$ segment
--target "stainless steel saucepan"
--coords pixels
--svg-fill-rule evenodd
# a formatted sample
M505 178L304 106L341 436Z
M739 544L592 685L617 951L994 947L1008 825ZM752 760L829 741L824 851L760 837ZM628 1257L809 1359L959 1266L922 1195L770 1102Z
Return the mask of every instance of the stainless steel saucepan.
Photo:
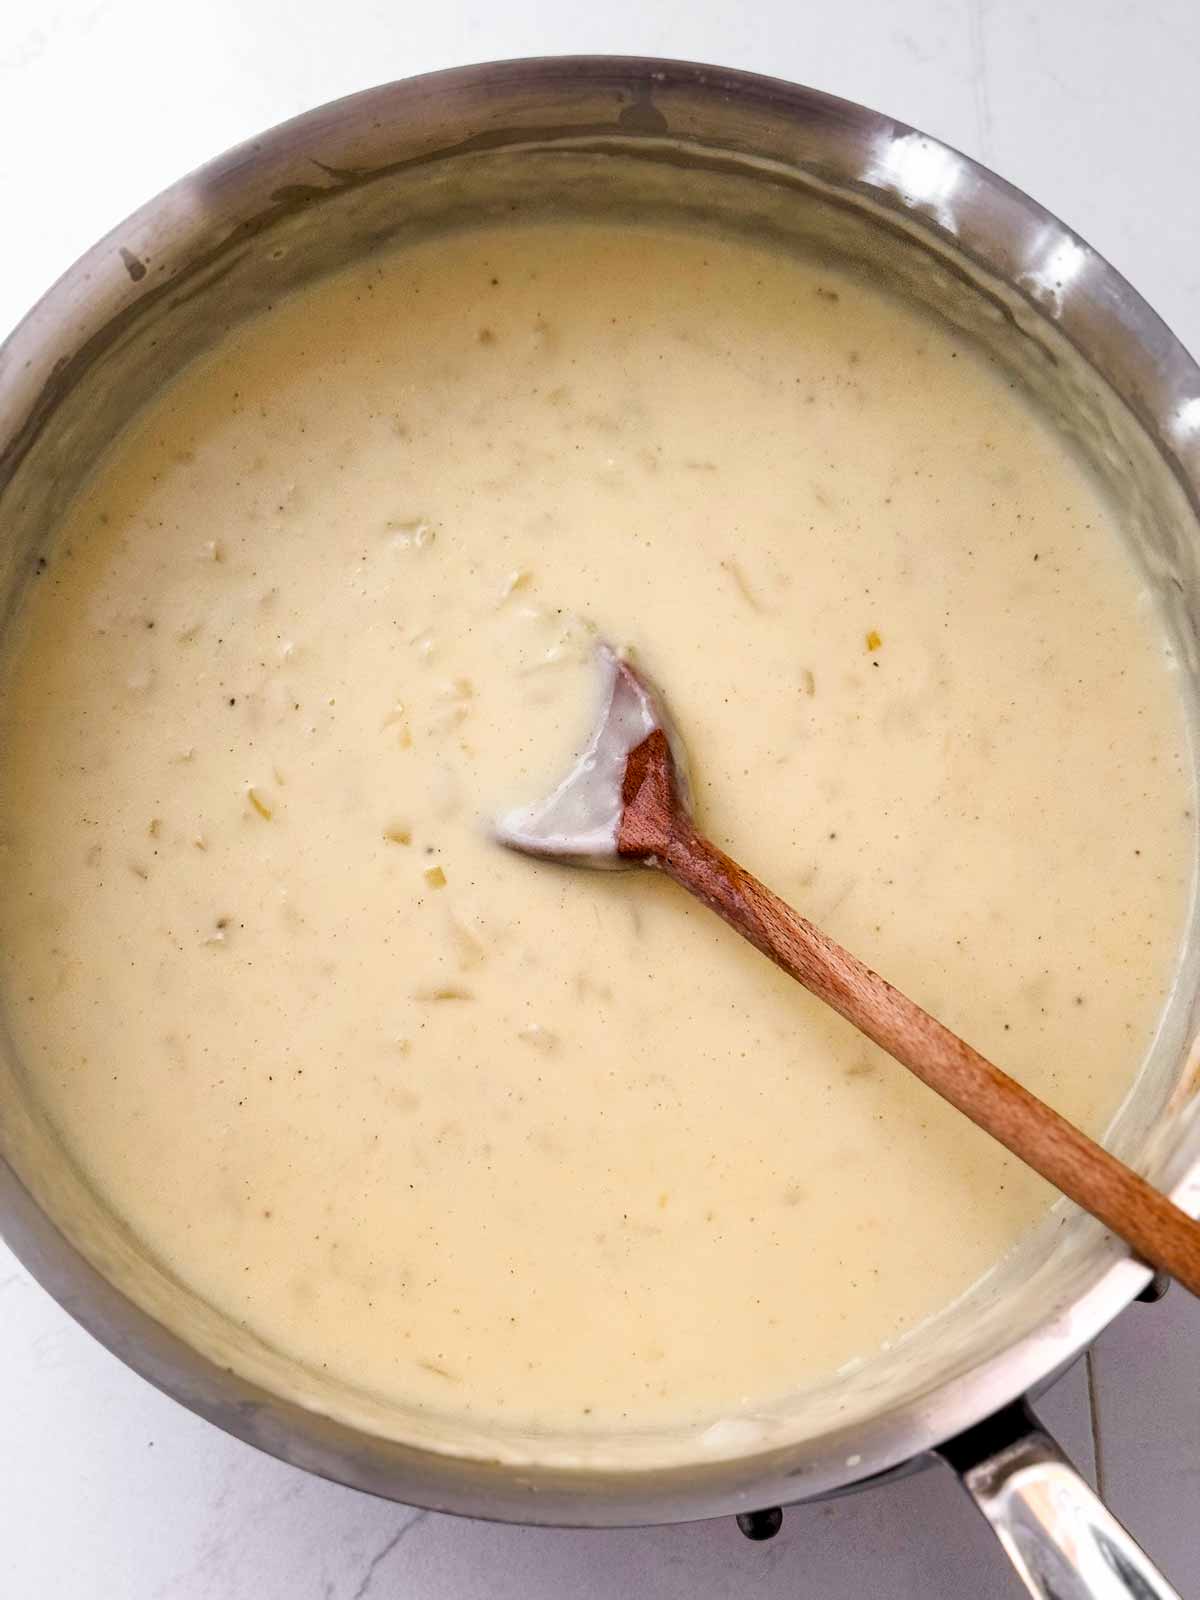
M582 216L676 219L839 258L894 291L923 301L990 352L1068 433L1114 499L1163 618L1189 702L1200 685L1200 370L1131 287L1065 226L996 176L928 137L861 108L789 84L708 67L626 58L566 58L496 64L428 76L366 92L300 117L180 181L96 246L51 290L0 350L0 627L7 629L55 521L103 448L155 390L238 321L289 290L392 242L501 217ZM1148 1277L1092 1220L1063 1207L1016 1255L954 1308L852 1371L757 1414L708 1427L603 1440L466 1428L449 1417L406 1411L303 1368L201 1302L110 1215L62 1148L32 1094L0 1022L0 1210L6 1239L52 1295L124 1361L217 1425L304 1468L406 1503L515 1521L584 1525L648 1524L738 1512L749 1532L770 1531L763 1509L842 1491L942 1456L958 1471L1034 1593L1054 1597L1167 1595L1170 1591L1029 1416L1022 1399L1051 1381L1146 1284ZM1195 1058L1200 943L1192 929L1171 1001L1139 1079L1110 1134L1111 1145L1194 1214L1200 1211L1200 1076Z

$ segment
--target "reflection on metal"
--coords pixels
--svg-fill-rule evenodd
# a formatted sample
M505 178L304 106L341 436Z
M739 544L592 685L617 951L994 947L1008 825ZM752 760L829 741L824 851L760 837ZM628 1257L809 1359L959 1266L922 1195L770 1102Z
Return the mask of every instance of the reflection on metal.
M967 173L967 163L958 153L915 131L897 135L889 130L882 133L875 142L872 158L863 174L865 181L896 193L907 206L929 211L940 225L953 234L957 231L954 199Z
M1019 282L1056 317L1061 314L1066 297L1087 266L1089 254L1082 245L1054 223L1041 230L1034 240L1029 253L1029 262L1019 276Z
M1171 430L1180 444L1200 442L1200 395L1181 400L1171 420Z

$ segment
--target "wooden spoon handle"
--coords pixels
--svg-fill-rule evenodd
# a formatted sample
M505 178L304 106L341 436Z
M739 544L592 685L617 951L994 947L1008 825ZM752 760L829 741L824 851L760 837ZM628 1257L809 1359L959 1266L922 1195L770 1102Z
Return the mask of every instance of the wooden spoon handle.
M1200 1294L1200 1225L1145 1181L813 925L676 815L669 840L661 839L651 861L718 914L753 945L1031 1167L1129 1244L1145 1262L1172 1275L1194 1294Z

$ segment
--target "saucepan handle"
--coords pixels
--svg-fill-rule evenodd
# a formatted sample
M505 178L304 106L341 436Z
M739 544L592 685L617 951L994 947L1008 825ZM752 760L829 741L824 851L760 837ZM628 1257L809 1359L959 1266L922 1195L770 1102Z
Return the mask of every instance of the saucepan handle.
M1029 1593L1039 1600L1181 1600L1176 1591L1152 1565L1140 1547L1110 1513L1023 1402L1018 1402L942 1446L940 1451L991 1526Z

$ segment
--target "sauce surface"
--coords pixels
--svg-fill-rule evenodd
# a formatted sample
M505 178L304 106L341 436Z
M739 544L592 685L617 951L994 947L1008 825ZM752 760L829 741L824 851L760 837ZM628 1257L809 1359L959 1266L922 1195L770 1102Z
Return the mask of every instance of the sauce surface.
M1048 1189L665 881L536 864L490 842L486 819L551 787L590 724L597 634L632 649L666 691L691 755L699 823L759 876L1037 1092L1098 1135L1135 1078L1172 978L1192 862L1183 718L1157 622L1100 492L1009 384L948 330L831 268L696 233L550 225L462 233L388 256L275 309L178 382L115 449L61 528L33 590L0 710L0 944L5 1002L33 1084L85 1171L153 1252L213 1303L311 1366L387 1398L549 1427L593 1429L717 1416L788 1391L874 1349L961 1294L1047 1211Z

